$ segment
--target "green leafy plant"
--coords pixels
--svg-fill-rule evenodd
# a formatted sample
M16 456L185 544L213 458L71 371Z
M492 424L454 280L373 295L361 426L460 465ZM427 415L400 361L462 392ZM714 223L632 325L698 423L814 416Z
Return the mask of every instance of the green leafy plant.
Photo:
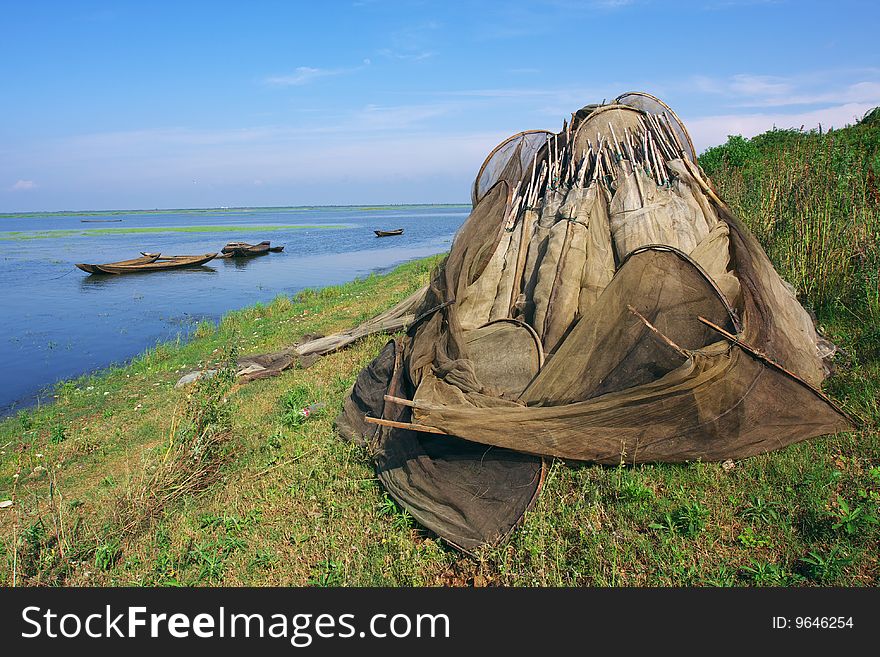
M808 576L812 579L820 583L826 583L839 577L842 573L845 567L851 563L851 559L845 556L842 552L840 546L834 546L831 550L824 554L814 551L810 551L807 556L802 558L801 562L805 565Z
M743 532L740 533L737 538L741 545L748 548L758 548L770 546L772 542L768 539L757 535L752 527L746 527Z
M49 442L55 445L59 444L67 438L65 426L61 425L55 425L50 428Z
M710 512L698 502L690 502L664 515L661 523L651 523L649 527L666 531L688 537L693 537L705 529L705 522Z
M309 586L324 587L332 587L341 585L344 580L344 567L341 562L327 559L318 562L314 571L308 582Z
M835 529L843 529L846 533L851 535L859 532L865 525L878 523L877 518L864 507L860 505L851 506L842 496L838 501L838 510L831 516L836 520L832 526Z
M766 524L772 524L778 522L780 519L781 504L767 500L759 495L751 497L748 503L742 511L742 517L747 520L754 522L760 522Z
M121 554L121 545L114 541L101 544L96 548L94 562L97 569L104 571L110 570L119 558Z
M783 566L776 563L768 562L764 562L752 560L749 565L743 567L743 571L756 585L763 586L784 586L790 583L791 575Z

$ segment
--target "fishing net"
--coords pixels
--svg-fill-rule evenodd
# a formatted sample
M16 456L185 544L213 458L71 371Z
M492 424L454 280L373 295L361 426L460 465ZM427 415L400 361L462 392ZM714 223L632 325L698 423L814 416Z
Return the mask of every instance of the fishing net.
M851 428L851 420L819 391L824 372L818 337L810 319L752 235L711 188L697 165L687 132L669 108L648 94L630 93L610 105L583 107L559 133L521 132L494 150L474 183L474 207L427 287L399 307L345 335L326 338L318 345L337 348L360 335L406 323L406 333L390 343L359 376L336 423L342 436L368 446L379 477L389 494L426 527L466 551L507 538L541 490L545 458L556 457L609 464L737 459L776 449L807 438ZM297 353L309 353L308 342Z
M512 136L497 146L488 156L482 166L475 180L472 191L472 202L475 206L499 180L505 180L512 186L522 178L523 173L530 165L538 149L545 144L547 136L553 134L542 130L531 130L522 132Z

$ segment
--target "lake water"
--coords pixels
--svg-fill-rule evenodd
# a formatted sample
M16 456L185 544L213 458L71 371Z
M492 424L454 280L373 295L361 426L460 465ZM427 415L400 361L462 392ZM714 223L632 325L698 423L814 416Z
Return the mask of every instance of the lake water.
M0 359L7 373L0 380L0 415L7 415L46 396L54 383L126 361L159 342L188 335L202 319L217 321L226 312L306 288L337 284L390 268L405 261L447 251L454 234L469 212L470 206L395 206L378 208L334 207L27 214L0 215L0 284L4 301L0 321ZM218 252L227 241L257 242L269 239L285 251L251 258L215 260L197 268L117 276L92 276L73 267L75 262L102 263L138 257L140 250L170 255ZM405 228L403 236L376 238L372 230Z

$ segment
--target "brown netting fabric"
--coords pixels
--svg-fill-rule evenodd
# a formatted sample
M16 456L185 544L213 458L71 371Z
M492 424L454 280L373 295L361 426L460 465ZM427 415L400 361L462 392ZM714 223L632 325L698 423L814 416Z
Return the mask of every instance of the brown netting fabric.
M698 168L686 129L664 103L647 94L629 93L610 105L582 107L559 134L521 133L494 150L474 184L474 207L426 290L404 309L385 316L409 320L405 336L390 344L360 375L337 422L342 435L369 445L380 478L390 494L428 528L466 551L502 540L515 527L540 490L545 456L612 464L735 459L777 449L797 441L850 428L851 420L819 391L824 372L814 325L749 231L717 196Z

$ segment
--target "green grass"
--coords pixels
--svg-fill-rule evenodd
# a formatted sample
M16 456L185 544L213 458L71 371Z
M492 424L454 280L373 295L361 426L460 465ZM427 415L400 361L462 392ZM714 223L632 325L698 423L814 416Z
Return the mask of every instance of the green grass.
M880 389L877 363L846 370L832 380L832 389L848 396L858 380L864 391L848 402L869 423L865 431L822 438L737 463L729 470L720 464L646 465L633 468L554 462L537 505L507 545L482 551L477 559L462 556L417 526L382 490L363 450L339 440L331 424L354 377L387 340L375 335L310 367L235 388L230 379L207 379L208 387L177 391L173 384L184 370L221 365L233 352L254 353L289 344L307 334L326 333L355 324L398 301L425 281L436 258L408 264L389 274L321 290L311 290L231 314L191 342L158 345L130 365L59 386L57 403L0 422L0 500L16 495L16 506L0 513L0 582L12 583L12 561L16 562L16 584L115 585L514 585L873 585L877 583L877 506L880 495L880 444L876 429L879 415L868 399ZM218 436L198 470L197 485L181 491L203 435ZM326 406L306 419L299 410L317 402Z
M355 325L399 301L426 281L438 258L410 263L386 275L275 300L227 315L219 326L201 325L193 342L157 345L128 366L59 385L57 402L0 422L0 500L15 497L15 506L0 511L0 583L36 585L256 585L765 586L876 586L880 577L880 357L876 292L877 243L864 229L877 226L877 202L871 176L873 128L863 126L826 135L793 133L751 140L750 154L734 162L722 152L717 166L704 162L718 188L754 231L826 332L841 348L825 390L862 421L859 431L823 437L735 463L649 464L630 468L553 461L538 502L508 543L466 558L421 528L383 492L362 448L340 441L331 425L355 376L381 349L388 336L375 335L319 360L313 367L240 386L222 374L183 391L173 387L180 374L195 368L220 368L236 353L256 353ZM831 243L834 263L824 263L818 245ZM810 258L817 275L806 277L800 258ZM307 418L298 411L316 402L325 406Z
M343 229L350 226L343 224L306 224L264 225L228 224L226 225L196 226L172 226L86 229L81 230L61 229L41 231L14 231L0 232L0 240L22 240L47 239L77 236L86 237L131 234L197 233L240 232L263 232L285 230L316 229Z

